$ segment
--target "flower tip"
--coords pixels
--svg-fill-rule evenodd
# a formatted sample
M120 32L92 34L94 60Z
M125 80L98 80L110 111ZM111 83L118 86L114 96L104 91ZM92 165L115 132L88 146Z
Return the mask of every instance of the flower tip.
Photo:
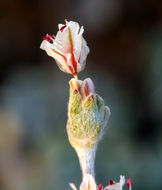
M78 90L80 85L79 84L78 80L74 78L72 78L69 82L70 86L72 90Z
M126 186L127 184L128 188L133 186L133 183L131 178L128 178L126 181Z
M51 35L47 34L45 35L47 36L43 36L43 40L45 40L51 43L52 41L53 43L53 37Z
M111 180L109 180L109 185L111 185L115 184L115 182Z
M66 19L64 19L65 23L68 24L68 20Z
M84 80L81 88L81 93L83 98L87 97L87 95L88 97L90 93L95 93L95 87L93 81L89 78L88 78Z
M92 78L87 78L86 81L88 88L90 92L95 93L95 86L92 80L90 79Z
M66 25L64 25L59 29L62 33L66 27Z

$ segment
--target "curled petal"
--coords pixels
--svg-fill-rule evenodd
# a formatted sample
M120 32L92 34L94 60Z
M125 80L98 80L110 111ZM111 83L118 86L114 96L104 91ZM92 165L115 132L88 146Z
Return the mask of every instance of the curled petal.
M64 55L60 52L54 48L53 44L52 44L45 40L43 40L43 42L41 44L40 48L46 51L49 56L53 57L56 61L61 71L62 70L64 72L71 73L71 70L68 64L67 63L67 59L65 55Z

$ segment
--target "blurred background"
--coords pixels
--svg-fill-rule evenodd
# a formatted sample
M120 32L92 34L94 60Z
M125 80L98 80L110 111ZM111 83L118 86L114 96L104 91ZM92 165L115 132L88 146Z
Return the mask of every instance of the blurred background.
M39 48L43 36L47 33L56 35L58 23L64 23L64 19L73 20L84 26L85 30L84 36L90 48L86 69L78 75L80 79L91 77L95 84L97 93L103 97L106 105L110 107L112 113L109 121L107 131L98 149L96 159L96 181L107 185L110 179L118 181L120 173L133 179L133 190L162 190L162 184L162 73L162 1L148 0L36 0L0 0L0 127L0 190L69 190L68 182L73 182L79 186L81 179L81 173L77 156L67 140L66 128L68 93L69 88L68 83L72 76L64 73L59 70L54 60Z

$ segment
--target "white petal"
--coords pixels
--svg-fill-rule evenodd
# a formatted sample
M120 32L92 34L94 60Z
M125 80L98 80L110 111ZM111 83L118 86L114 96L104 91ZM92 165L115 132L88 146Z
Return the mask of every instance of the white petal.
M122 190L122 188L125 183L125 177L121 175L120 178L120 182L117 183L112 185L109 185L103 189L106 190Z
M82 26L79 32L79 34L77 34L77 35L73 37L74 49L73 51L75 56L76 61L78 62L80 58L82 49L83 47L83 40L84 40L82 35L84 31L83 26Z
M78 72L79 72L84 69L84 68L86 64L86 60L87 56L90 51L88 46L87 45L86 41L83 39L83 46L81 50L80 61L80 70L78 66Z
M56 37L54 41L54 46L62 52L65 53L70 53L71 49L71 43L69 39L69 30L67 27L62 31L64 32L59 31L57 32Z
M83 47L83 37L79 35L78 34L75 38L74 43L74 47L73 51L75 58L76 61L78 62L80 58L82 49Z
M120 184L119 183L115 183L117 184L109 185L108 186L103 189L105 190L120 190Z
M58 31L56 35L56 37L54 41L54 43L55 47L64 53L70 53L72 47L72 43L74 46L75 42L75 38L77 37L79 29L79 24L75 22L71 21L69 21L66 27L63 31ZM69 36L69 31L71 34L72 42L70 41ZM59 29L63 26L65 25L59 24Z
M67 27L69 27L71 31L73 39L74 38L76 37L74 36L77 36L79 31L79 27L80 28L78 23L73 21L69 21L67 25Z
M40 46L41 49L46 51L48 55L53 57L53 53L52 49L53 45L52 47L51 45L48 41L44 40L43 40Z
M56 48L53 46L54 45L45 40L43 40L40 46L40 48L46 51L48 55L54 58L60 69L64 72L70 73L71 74L71 72L70 72L68 66L67 68L67 64L64 58L62 58L64 57L59 54L62 54L58 51L54 49ZM57 52L59 53L56 53Z
M120 175L120 184L122 187L125 183L125 176Z
M58 24L59 31L64 25L65 27L65 24Z
M84 31L84 29L82 25L81 27L78 35L82 35Z

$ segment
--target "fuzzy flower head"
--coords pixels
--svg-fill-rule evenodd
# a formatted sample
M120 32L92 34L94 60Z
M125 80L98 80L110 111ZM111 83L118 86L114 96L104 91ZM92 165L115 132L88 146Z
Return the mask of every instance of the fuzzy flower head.
M69 140L72 146L76 149L80 148L84 149L84 150L93 148L95 146L102 136L109 117L110 116L110 112L109 107L105 106L104 101L99 95L95 93L95 87L92 80L88 78L83 81L74 78L69 81L70 87L70 95L68 111L68 116L67 129Z
M65 20L65 24L59 24L58 26L59 30L56 35L57 36L52 36L48 34L44 36L40 48L46 51L48 55L54 58L59 67L62 71L74 75L72 76L76 76L79 72L83 70L86 64L86 59L89 52L89 49L83 37L83 33L84 31L83 26L80 28L79 24L75 22Z

